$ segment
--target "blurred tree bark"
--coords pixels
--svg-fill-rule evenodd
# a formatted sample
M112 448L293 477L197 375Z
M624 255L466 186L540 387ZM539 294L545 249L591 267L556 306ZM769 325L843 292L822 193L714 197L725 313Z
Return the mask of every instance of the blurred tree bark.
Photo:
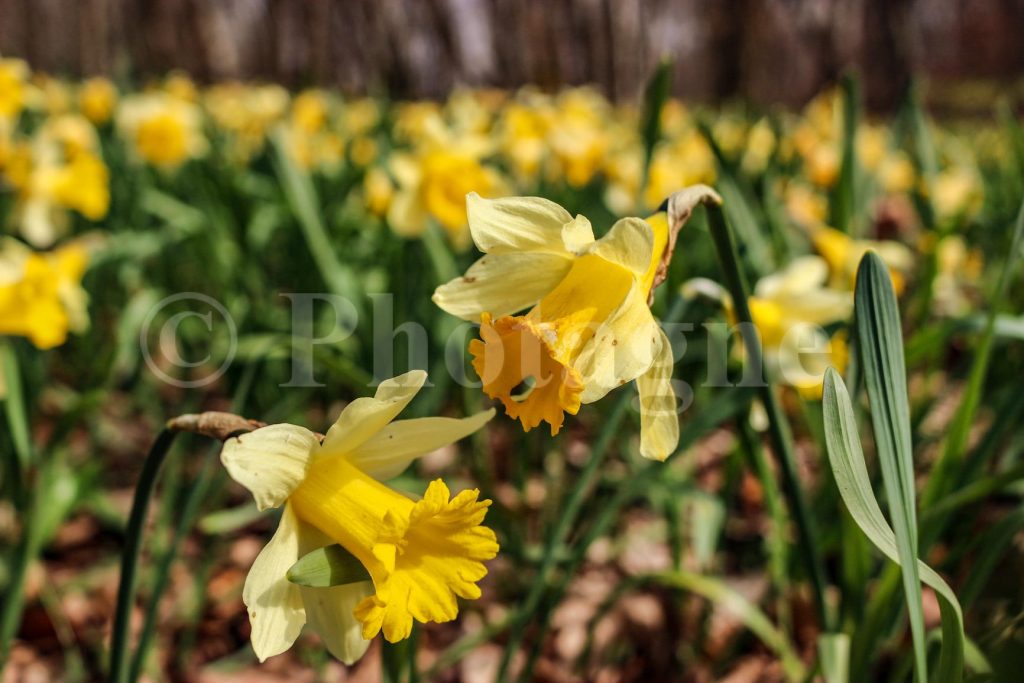
M274 80L295 86L317 84L337 86L351 92L378 92L407 97L440 97L456 85L500 86L596 83L618 100L637 96L657 60L665 55L676 61L674 92L690 99L715 99L739 95L761 103L801 104L851 64L862 74L868 106L887 107L899 99L911 72L938 80L1019 78L1024 62L1018 41L1024 30L1024 4L1018 0L0 0L0 53L25 57L37 68L62 75L104 74L141 77L180 68L205 81L233 78Z

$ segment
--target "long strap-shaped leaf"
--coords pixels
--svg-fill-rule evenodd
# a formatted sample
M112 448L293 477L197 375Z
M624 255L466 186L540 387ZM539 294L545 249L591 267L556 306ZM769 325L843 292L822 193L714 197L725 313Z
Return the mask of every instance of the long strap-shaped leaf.
M906 569L899 552L896 535L885 519L873 492L856 426L852 404L844 383L837 372L830 368L825 377L823 400L826 441L830 465L844 503L859 527L876 547L890 559L900 565L906 577ZM943 636L941 654L936 680L945 683L954 683L962 679L965 641L961 608L953 591L941 576L920 560L915 560L914 567L923 582L936 591L940 605Z
M857 342L861 352L876 446L894 530L911 628L915 661L916 680L920 683L927 681L926 643L920 585L916 562L918 542L909 404L906 387L906 374L898 304L887 267L875 253L869 252L861 261L858 271L855 294L855 313L858 336Z

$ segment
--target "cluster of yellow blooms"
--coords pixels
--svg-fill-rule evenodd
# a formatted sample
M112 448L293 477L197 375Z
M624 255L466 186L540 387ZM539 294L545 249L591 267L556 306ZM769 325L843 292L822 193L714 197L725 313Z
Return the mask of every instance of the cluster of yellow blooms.
M838 181L842 138L836 96L828 93L811 102L801 116L754 120L728 113L715 117L709 142L698 125L698 117L677 100L668 100L661 114L661 135L646 169L636 107L613 105L593 89L576 88L552 96L528 88L512 94L498 91L457 91L445 102L399 102L385 112L380 101L368 98L345 100L325 90L308 90L292 96L280 86L227 83L200 89L184 76L173 76L138 93L122 96L109 80L93 78L75 88L42 76L33 77L21 60L0 60L0 173L18 193L22 229L29 242L44 246L60 233L60 211L72 210L93 221L103 218L109 205L108 178L95 133L112 125L134 159L169 172L221 145L227 159L245 165L262 151L269 137L276 134L295 163L308 170L330 173L349 166L362 172L362 198L369 213L382 217L400 235L415 236L433 219L448 232L457 247L469 244L464 198L470 190L490 198L560 186L578 189L599 181L607 207L616 215L651 210L677 188L716 182L716 150L752 176L762 173L772 159L794 169L778 187L794 220L811 228L827 220L825 195ZM857 135L858 156L864 169L883 194L904 195L921 185L912 161L889 141L887 128L863 123ZM950 159L929 189L940 219L978 210L981 186L970 149L952 138L942 144ZM46 121L30 137L17 134L17 120L24 111Z

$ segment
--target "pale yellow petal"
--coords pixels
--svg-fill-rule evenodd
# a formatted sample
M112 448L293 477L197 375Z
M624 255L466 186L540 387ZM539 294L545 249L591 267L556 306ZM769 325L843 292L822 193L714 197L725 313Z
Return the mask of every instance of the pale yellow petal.
M802 296L793 296L778 298L777 302L785 312L787 320L802 323L812 323L818 325L826 325L847 320L853 313L853 292L822 288L806 293Z
M585 216L578 215L573 219L562 227L562 240L564 248L569 252L576 254L580 253L595 241L593 230L590 222Z
M485 199L474 193L469 193L466 200L469 224L473 240L479 249L487 253L497 253L519 251L545 251L557 253L565 253L561 229L574 219L566 210L554 202L536 197L513 197L498 199Z
M803 294L823 287L828 277L828 263L820 257L815 255L807 255L794 260L783 270L760 279L756 284L754 294L759 297L766 298L790 295L799 296Z
M300 557L299 528L301 524L290 507L286 504L277 530L273 537L256 558L247 576L243 590L243 599L248 611L251 627L251 641L254 651L261 662L288 649L299 635L306 620L306 615L299 587L286 579L286 572Z
M616 222L605 236L593 244L589 251L623 267L640 277L645 274L651 262L654 238L653 230L646 222L638 218L625 218Z
M421 235L427 227L427 215L426 210L419 199L417 193L412 190L404 190L396 193L388 209L387 217L389 226L395 233L404 237L415 237Z
M419 163L409 153L397 153L392 155L388 161L388 167L397 182L403 187L417 187L421 181L422 175Z
M378 480L389 479L403 472L415 458L459 440L475 432L496 414L493 408L463 419L432 417L397 421L390 424L347 455L352 463Z
M637 381L641 410L640 452L643 457L659 461L663 461L675 451L679 441L679 416L677 410L677 402L672 383L674 362L671 344L664 332L659 329L660 339L658 352L654 362L648 371L639 377Z
M362 624L354 617L354 610L357 604L374 593L373 582L364 581L359 583L323 588L302 587L301 591L309 625L320 637L331 654L346 664L352 664L363 656L372 641L362 638Z
M481 313L488 312L498 318L530 307L535 304L561 281L571 268L571 259L561 254L534 252L514 252L502 254L488 254L471 266L465 275L437 288L433 296L433 301L448 313L473 322L479 322Z
M308 429L288 424L274 424L226 441L221 452L221 461L232 478L252 493L258 508L262 510L280 506L304 478L312 454L318 445L317 437Z
M338 419L327 433L320 451L320 457L347 455L390 423L411 401L426 381L427 375L423 370L414 370L400 376L380 382L374 397L359 398L351 402L342 412Z
M621 306L597 331L594 337L582 350L574 366L581 375L584 387L581 397L582 403L591 403L601 398L613 389L635 379L650 368L659 340L659 327L648 306L639 286L634 285Z

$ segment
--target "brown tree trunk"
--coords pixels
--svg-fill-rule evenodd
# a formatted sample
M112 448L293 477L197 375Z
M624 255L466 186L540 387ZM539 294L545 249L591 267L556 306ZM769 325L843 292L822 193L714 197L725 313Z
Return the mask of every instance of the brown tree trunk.
M143 77L181 68L203 81L233 78L275 80L291 85L328 84L350 92L385 92L404 97L439 97L457 85L513 87L531 82L546 87L594 82L618 100L636 97L654 66L662 56L676 61L674 93L696 100L740 96L759 102L802 103L851 65L861 72L868 105L890 107L902 93L911 72L937 80L969 78L1012 79L1022 75L1024 55L1017 42L1024 31L1024 4L1009 0L0 0L0 54L26 57L36 68L70 77L98 73Z

